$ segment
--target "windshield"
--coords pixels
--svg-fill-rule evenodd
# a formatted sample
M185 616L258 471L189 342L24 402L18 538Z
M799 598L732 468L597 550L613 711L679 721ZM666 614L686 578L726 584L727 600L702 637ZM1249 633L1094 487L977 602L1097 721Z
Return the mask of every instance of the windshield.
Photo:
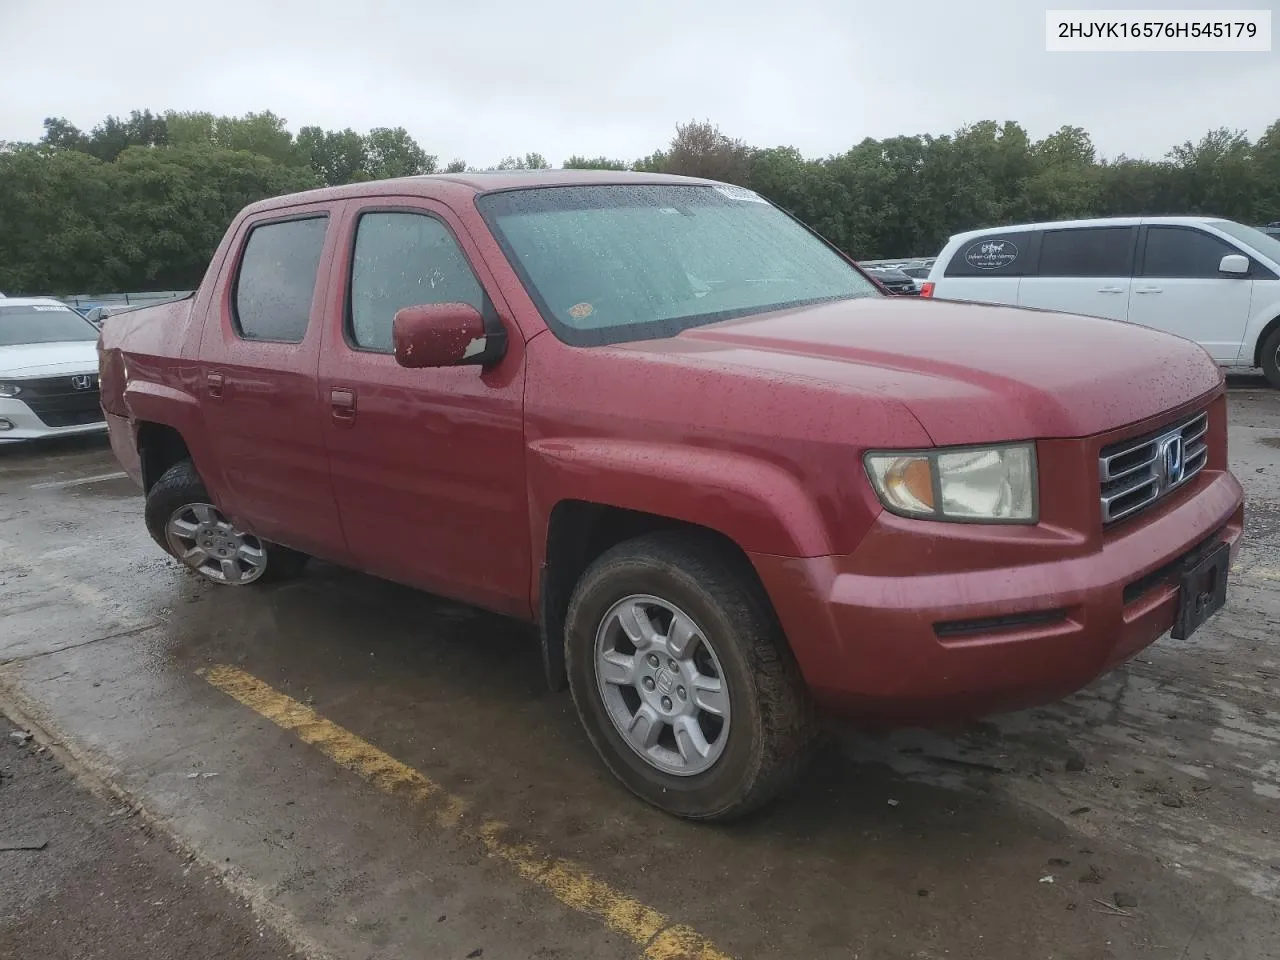
M36 305L16 306L0 304L0 347L29 344L80 341L97 341L99 331L81 316L67 307L55 305Z
M1268 235L1257 229L1232 221L1212 221L1212 225L1236 239L1254 248L1259 252L1280 266L1280 239Z
M823 301L880 295L879 291L842 256L795 221L750 191L728 186L616 185L532 188L480 196L476 204L552 330L563 341L580 346L673 336L688 328L725 319Z

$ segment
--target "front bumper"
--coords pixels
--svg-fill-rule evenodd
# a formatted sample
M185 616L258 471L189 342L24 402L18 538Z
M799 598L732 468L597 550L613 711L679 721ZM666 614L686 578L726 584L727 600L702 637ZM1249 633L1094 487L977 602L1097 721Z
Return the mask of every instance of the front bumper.
M1224 470L1202 476L1193 495L1135 522L1085 552L1002 568L936 570L923 574L877 575L865 556L795 559L754 554L751 558L773 603L810 689L823 707L868 721L910 725L958 720L1045 703L1068 695L1133 656L1172 628L1178 607L1177 572L1180 560L1208 542L1228 542L1234 561L1243 528L1243 492L1236 478ZM926 558L937 546L928 521L910 521L884 514L870 538L879 549L892 539L898 548L914 546ZM984 534L979 526L972 533L947 531L954 536L973 535L975 548Z
M106 418L89 423L57 427L50 427L36 415L25 402L16 398L0 398L0 444L56 437L101 433L107 429Z

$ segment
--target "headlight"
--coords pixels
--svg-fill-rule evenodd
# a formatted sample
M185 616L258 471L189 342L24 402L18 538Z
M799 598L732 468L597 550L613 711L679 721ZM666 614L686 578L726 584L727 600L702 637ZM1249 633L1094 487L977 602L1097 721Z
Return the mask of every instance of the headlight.
M906 453L884 452L868 453L865 458L866 469L879 498L890 511L906 516L949 521L1034 523L1037 518L1037 476L1034 444L1017 444L980 448L950 448Z
M21 391L20 385L13 383L8 383L0 382L0 398L12 398L17 396Z

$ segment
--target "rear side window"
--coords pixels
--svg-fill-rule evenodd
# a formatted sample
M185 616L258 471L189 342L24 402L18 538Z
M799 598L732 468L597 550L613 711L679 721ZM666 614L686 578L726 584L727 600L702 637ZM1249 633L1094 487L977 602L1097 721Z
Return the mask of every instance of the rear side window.
M1033 273L1039 246L1040 231L1015 231L1006 233L995 233L967 241L958 248L946 266L944 277L981 277L986 276L1019 277Z
M1241 252L1223 240L1198 230L1164 226L1148 227L1142 276L1164 278L1220 278L1219 268L1222 257Z
M1130 277L1132 273L1133 250L1137 227L1091 227L1050 231L1045 232L1041 245L1038 275L1042 277Z
M360 349L393 352L392 324L395 313L403 307L447 303L466 303L485 313L485 294L451 231L440 221L426 214L406 212L370 212L360 216L355 241L349 293L349 338Z
M306 334L328 218L319 216L266 224L252 228L245 246L233 297L235 325L240 335L246 339L293 343L300 342Z

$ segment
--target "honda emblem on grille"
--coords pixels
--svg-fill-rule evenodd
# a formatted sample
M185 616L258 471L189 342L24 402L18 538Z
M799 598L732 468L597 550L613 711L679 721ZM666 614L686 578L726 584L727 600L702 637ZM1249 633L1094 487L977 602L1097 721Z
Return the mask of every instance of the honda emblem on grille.
M1167 490L1180 483L1184 478L1185 468L1184 445L1181 431L1161 438L1158 442L1158 462L1161 475L1161 492Z
M87 375L78 375L71 377L71 382L74 389L82 391L91 389L94 385L94 376L85 374Z

